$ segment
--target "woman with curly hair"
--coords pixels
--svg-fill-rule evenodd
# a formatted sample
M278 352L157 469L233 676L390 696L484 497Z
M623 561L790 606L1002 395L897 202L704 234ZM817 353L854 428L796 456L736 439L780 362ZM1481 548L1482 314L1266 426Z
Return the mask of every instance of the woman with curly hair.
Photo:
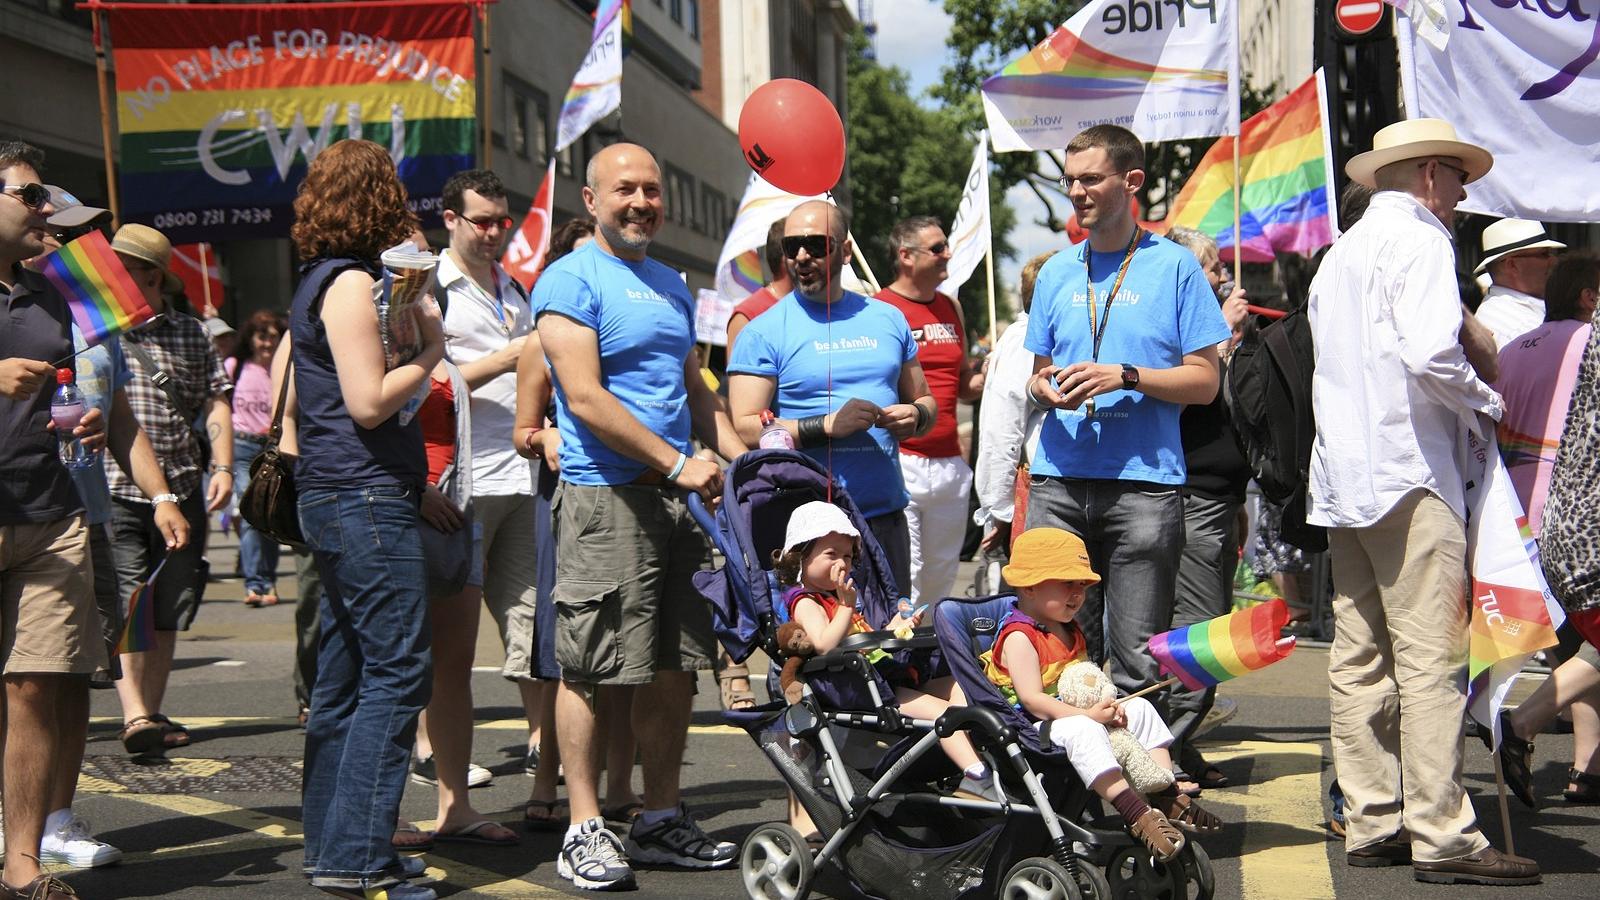
M251 315L244 325L235 352L224 361L224 366L235 387L232 391L235 505L239 502L249 482L249 467L265 446L270 428L273 397L271 389L271 361L287 325L287 317L278 311L260 310ZM279 557L277 541L264 536L240 517L239 555L246 588L246 605L253 608L278 604L274 580Z
M382 251L410 237L417 225L388 151L367 141L343 140L318 153L298 191L291 237L304 266L290 315L292 382L290 409L297 408L299 520L324 582L318 669L306 734L303 803L306 869L314 886L345 896L407 900L433 900L434 890L406 883L425 868L420 860L400 858L391 843L420 711L429 699L431 683L425 569L417 516L428 469L419 422L403 413L443 356L443 331L437 305L426 299L412 306L422 345L415 358L387 370L374 298Z

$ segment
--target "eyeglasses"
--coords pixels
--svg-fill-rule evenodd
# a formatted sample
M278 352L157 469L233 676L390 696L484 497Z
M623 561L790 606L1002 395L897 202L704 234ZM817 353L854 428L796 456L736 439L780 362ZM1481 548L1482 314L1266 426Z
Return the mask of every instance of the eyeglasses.
M949 249L949 245L947 241L940 241L926 248L908 248L913 252L925 252L937 256L944 254Z
M506 216L494 218L476 219L457 213L459 218L471 224L481 232L487 232L494 227L498 227L503 231L509 231L515 223L513 218Z
M1470 175L1466 170L1458 166L1437 159L1421 162L1417 168L1425 168L1429 162L1433 162L1442 168L1449 169L1458 175L1460 182L1464 185L1469 181Z
M810 256L816 260L832 254L838 245L837 241L829 235L804 235L800 236L785 236L782 240L783 251L786 258L797 259L802 249Z
M50 190L42 184L34 183L18 185L5 185L4 193L15 198L29 209L36 212L50 200Z
M1058 183L1064 191L1070 192L1075 183L1087 190L1095 188L1106 180L1126 174L1126 170L1120 170L1116 172L1106 174L1098 173L1090 173L1079 176L1064 175L1057 179Z

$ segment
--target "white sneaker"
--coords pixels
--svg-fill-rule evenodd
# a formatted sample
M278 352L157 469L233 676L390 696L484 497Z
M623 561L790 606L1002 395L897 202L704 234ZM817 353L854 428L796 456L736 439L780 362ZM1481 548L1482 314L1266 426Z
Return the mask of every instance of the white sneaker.
M121 850L92 837L88 823L74 814L65 824L43 835L40 846L40 861L49 864L60 864L79 869L93 868L111 864L120 860L123 854Z
M469 763L467 781L469 788L475 788L487 785L492 782L494 776L490 770L474 763Z

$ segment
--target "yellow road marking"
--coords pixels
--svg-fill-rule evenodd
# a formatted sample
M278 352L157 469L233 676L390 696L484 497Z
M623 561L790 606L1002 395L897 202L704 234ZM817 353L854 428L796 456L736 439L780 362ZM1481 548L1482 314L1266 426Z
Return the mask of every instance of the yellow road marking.
M297 720L294 716L274 717L228 716L186 716L181 719L182 724L191 730L213 729L268 724L282 725L286 728L297 727ZM474 727L479 730L527 730L526 720L520 717L478 721ZM746 733L741 729L730 725L720 724L716 725L691 725L689 729L690 734L742 735ZM91 720L91 725L115 728L121 728L122 720L116 717L96 717Z
M1243 900L1271 900L1284 896L1286 885L1294 885L1293 894L1301 900L1332 900L1335 896L1326 838L1320 824L1323 819L1321 779L1322 750L1319 744L1260 741L1245 741L1229 744L1209 744L1203 749L1208 761L1215 763L1243 757L1251 758L1250 783L1244 791L1230 790L1216 794L1221 799L1244 807L1250 823L1272 824L1271 828L1246 828L1240 861Z

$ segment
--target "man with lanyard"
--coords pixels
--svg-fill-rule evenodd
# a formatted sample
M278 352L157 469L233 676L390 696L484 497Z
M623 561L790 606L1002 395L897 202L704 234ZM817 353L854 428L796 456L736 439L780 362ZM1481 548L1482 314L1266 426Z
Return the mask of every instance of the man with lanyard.
M1109 656L1114 684L1127 694L1159 681L1156 663L1145 648L1148 637L1169 627L1175 595L1175 575L1184 541L1181 487L1187 477L1178 419L1183 405L1210 403L1219 387L1217 344L1231 336L1214 294L1196 258L1184 248L1136 227L1128 198L1144 184L1144 148L1137 136L1122 127L1103 125L1085 130L1068 143L1062 184L1089 239L1054 256L1040 271L1025 346L1035 354L1034 375L1027 386L1032 404L1047 411L1032 464L1027 526L1059 526L1082 537L1103 580L1078 615L1096 660Z
M973 471L961 452L955 413L958 401L973 402L982 395L985 374L967 353L961 313L954 300L936 290L948 275L951 247L938 219L930 216L914 216L897 223L890 232L890 247L896 258L896 280L874 296L903 312L918 348L918 357L937 407L945 412L926 436L908 438L900 442L899 460L910 501L906 509L910 540L910 586L902 586L915 605L935 602L950 592L958 571Z
M436 277L443 289L444 319L448 357L457 365L471 390L473 522L482 569L484 600L502 638L505 655L502 675L518 684L530 730L525 767L531 773L536 766L539 722L552 695L546 683L532 680L536 592L536 552L533 471L528 461L517 454L511 444L516 398L516 365L533 320L523 288L497 263L512 227L505 186L494 172L477 168L452 175L443 188L444 222L451 239L441 256Z

